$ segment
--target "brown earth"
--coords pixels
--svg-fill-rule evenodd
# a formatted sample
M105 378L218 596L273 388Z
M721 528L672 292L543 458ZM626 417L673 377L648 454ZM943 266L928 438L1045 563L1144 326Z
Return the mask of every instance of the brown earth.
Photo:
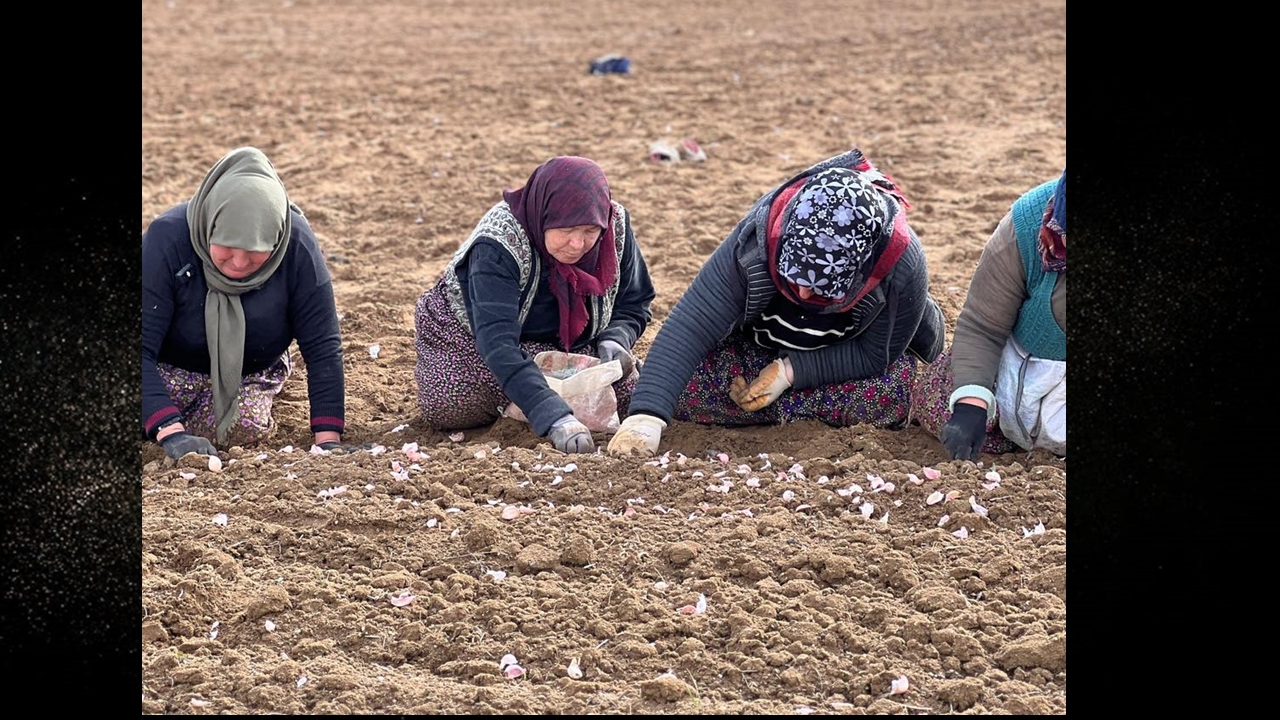
M1061 172L1066 154L1065 0L1005 0L771 3L729 0L635 2L285 2L149 0L142 7L142 230L160 212L192 195L208 166L234 146L257 145L273 160L329 256L346 352L348 441L382 445L384 454L310 455L304 366L291 378L276 407L281 433L263 447L231 450L224 471L169 466L157 445L143 444L143 713L889 714L894 713L1065 714L1065 461L1037 452L984 457L981 464L948 461L939 443L916 427L897 432L809 423L741 430L675 423L662 439L667 462L561 455L514 419L466 432L458 442L421 426L414 394L413 306L485 209L549 156L577 153L598 160L632 217L657 288L654 322L637 347L640 356L704 259L758 196L805 165L856 146L905 187L928 259L933 291L953 326L982 246L1008 205L1023 191ZM695 137L710 157L704 163L648 161L651 141ZM589 60L614 51L632 59L632 75L590 76ZM514 654L525 674L508 679L500 664ZM424 457L412 463L406 443L417 443ZM935 490L955 499L926 503ZM526 510L504 521L508 505Z

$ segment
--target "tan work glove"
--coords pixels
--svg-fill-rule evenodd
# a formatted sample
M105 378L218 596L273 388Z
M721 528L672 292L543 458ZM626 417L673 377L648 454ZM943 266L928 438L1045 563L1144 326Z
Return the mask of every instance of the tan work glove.
M657 451L661 438L662 431L668 423L656 417L643 414L634 414L628 416L622 423L607 447L607 452L612 456L653 455Z
M791 387L792 382L788 379L789 361L780 357L765 367L749 386L742 377L736 377L732 380L729 395L738 406L747 411L757 411L773 403L786 390Z

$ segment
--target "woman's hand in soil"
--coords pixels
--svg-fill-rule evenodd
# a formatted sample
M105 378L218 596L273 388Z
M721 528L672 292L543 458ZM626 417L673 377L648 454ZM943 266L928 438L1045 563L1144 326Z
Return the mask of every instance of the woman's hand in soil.
M643 414L635 414L627 417L622 423L607 447L607 451L610 455L623 457L635 454L653 455L659 447L662 431L666 426L666 422L656 417Z
M588 453L595 451L595 444L590 432L584 424L578 421L574 415L570 414L561 418L554 423L548 436L557 450L567 453Z
M951 459L962 460L977 460L986 437L987 408L957 400L950 418L940 433L941 439Z
M166 436L161 443L167 456L175 460L180 458L189 453L214 456L218 455L216 449L208 439L201 436L193 435L183 431L179 431Z

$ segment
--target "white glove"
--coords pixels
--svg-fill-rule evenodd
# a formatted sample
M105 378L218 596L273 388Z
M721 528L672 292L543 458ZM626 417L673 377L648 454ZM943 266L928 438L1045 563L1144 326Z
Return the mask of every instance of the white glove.
M588 428L583 423L579 422L573 414L568 414L554 422L548 436L557 450L567 453L588 453L595 451L595 443Z
M757 411L775 402L784 391L791 387L792 383L788 379L789 361L780 357L765 367L749 386L742 377L736 377L732 380L729 395L738 406L747 411Z
M662 431L668 424L662 420L653 416L642 414L632 414L625 419L607 446L608 454L615 456L629 456L634 454L651 455L657 452L661 438Z

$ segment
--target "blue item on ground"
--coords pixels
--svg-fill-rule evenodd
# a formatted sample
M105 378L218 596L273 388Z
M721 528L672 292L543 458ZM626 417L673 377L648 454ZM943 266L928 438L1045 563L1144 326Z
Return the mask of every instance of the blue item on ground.
M611 54L597 58L590 63L589 70L590 74L596 75L609 74L629 74L631 62L628 58L615 54Z

